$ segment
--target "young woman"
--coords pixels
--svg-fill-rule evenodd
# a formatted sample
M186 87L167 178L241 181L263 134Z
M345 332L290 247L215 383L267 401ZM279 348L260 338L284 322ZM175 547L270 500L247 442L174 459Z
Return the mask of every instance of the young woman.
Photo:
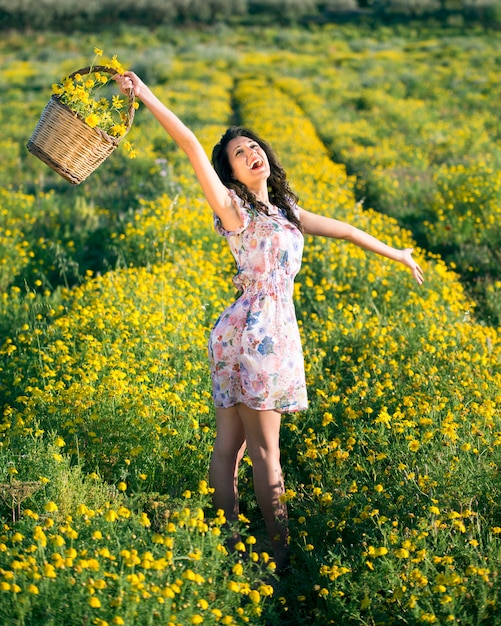
M283 501L284 485L280 460L279 438L281 413L307 409L303 356L293 302L293 280L300 268L303 245L303 233L346 240L370 251L401 263L409 268L419 285L423 282L422 270L412 257L412 249L395 249L351 225L307 211L300 207L287 182L285 172L268 144L250 131L240 127L230 127L213 150L212 165L194 133L156 97L147 85L132 71L115 77L124 93L131 89L189 158L207 200L214 213L216 230L226 238L235 259L237 271L234 282L241 294L220 316L210 335L209 348L217 431L210 467L210 482L214 490L214 507L223 509L228 520L235 520L238 515L238 467L246 448L251 459L255 492L271 541L277 568L285 567L288 557L287 507Z

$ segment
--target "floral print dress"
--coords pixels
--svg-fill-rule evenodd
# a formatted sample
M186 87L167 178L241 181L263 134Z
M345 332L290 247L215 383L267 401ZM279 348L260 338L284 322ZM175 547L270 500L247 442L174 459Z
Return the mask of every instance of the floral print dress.
M211 332L209 342L209 357L211 369L214 402L216 407L228 408L240 403L257 410L297 411L307 409L307 401L303 355L293 300L294 279L300 268L303 249L303 235L277 207L269 206L268 215L246 207L234 192L230 192L241 213L243 224L237 231L226 231L215 215L215 228L221 235L225 236L235 259L237 272L232 280L241 295L222 313Z

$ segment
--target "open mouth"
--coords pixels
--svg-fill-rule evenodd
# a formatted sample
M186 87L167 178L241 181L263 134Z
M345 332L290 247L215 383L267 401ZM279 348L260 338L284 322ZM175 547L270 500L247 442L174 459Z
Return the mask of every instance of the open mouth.
M250 164L250 169L254 170L257 169L263 165L263 161L260 159L259 159Z

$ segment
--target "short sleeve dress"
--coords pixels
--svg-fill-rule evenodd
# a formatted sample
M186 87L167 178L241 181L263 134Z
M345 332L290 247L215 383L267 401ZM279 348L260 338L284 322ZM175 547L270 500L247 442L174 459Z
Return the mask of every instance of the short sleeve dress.
M220 315L210 334L208 351L211 370L214 403L217 408L228 408L240 403L257 410L275 410L281 412L303 411L308 406L305 380L304 361L293 299L294 278L300 269L304 242L302 233L277 207L269 206L268 215L246 206L234 192L230 192L241 214L243 224L238 230L230 232L223 228L219 218L215 215L215 229L227 239L236 264L236 274L232 280L241 295Z

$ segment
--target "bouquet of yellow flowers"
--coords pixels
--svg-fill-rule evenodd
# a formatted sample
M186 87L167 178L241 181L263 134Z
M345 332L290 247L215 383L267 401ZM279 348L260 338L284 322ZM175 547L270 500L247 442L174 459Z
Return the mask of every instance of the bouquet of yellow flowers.
M95 48L96 58L91 66L74 72L59 83L53 85L53 95L45 109L27 145L30 151L71 183L79 184L103 162L119 144L131 127L135 110L138 105L134 98L134 93L130 91L128 102L119 95L106 96L105 91L115 73L123 73L124 69L115 54L109 62L102 65L95 65L97 58L102 55L102 50ZM124 145L130 158L135 158L136 153L129 141L125 141Z

